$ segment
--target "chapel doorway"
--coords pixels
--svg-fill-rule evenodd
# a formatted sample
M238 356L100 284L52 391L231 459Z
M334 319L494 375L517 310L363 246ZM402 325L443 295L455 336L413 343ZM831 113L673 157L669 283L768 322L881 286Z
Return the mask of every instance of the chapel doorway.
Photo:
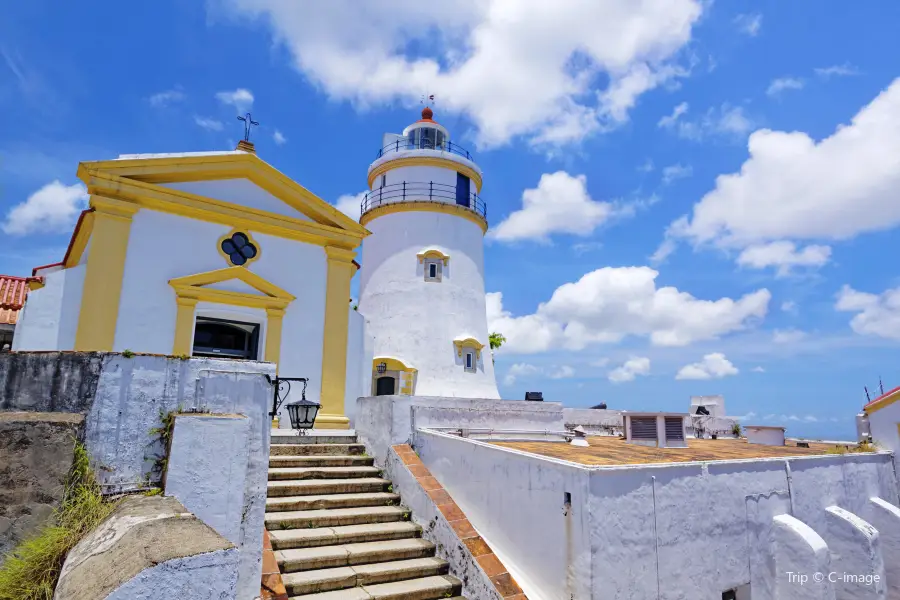
M383 376L376 379L376 396L387 395L394 395L396 392L396 378L389 376Z
M255 323L247 323L207 317L197 317L194 335L192 355L197 356L252 360L258 360L258 345L260 325Z

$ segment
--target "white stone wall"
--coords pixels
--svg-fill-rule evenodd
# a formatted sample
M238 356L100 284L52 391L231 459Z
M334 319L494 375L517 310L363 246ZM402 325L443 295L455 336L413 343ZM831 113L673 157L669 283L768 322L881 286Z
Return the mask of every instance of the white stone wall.
M43 274L45 287L29 292L24 308L19 317L12 349L18 351L41 350L73 350L83 289L85 270L83 264L72 268Z
M784 573L765 573L764 565L773 558L769 533L774 515L791 514L822 536L828 528L827 508L835 505L855 514L864 514L871 497L880 497L897 506L897 485L889 454L873 454L673 464L587 467L436 432L419 430L414 443L420 457L515 576L530 599L644 600L651 597L669 600L721 598L721 592L751 583L753 598L770 598ZM831 557L834 571L857 568L857 562ZM572 519L562 513L563 493L572 494ZM885 563L900 561L900 557L881 548ZM791 464L791 480L784 464ZM859 544L853 552L866 550Z
M893 452L898 470L900 470L900 402L896 402L869 414L869 421L870 433L874 442L879 448Z
M245 594L255 587L258 592L261 573L262 537L267 483L270 434L269 412L273 388L266 382L265 375L275 376L274 364L201 358L186 360L154 356L136 356L132 359L110 354L104 360L95 395L85 420L84 442L101 483L108 492L139 488L162 475L156 470L157 458L165 455L166 450L153 430L161 426L161 416L173 411L201 410L206 412L244 415L249 421L249 435L242 451L246 451L247 461L239 524L230 523L229 530L239 526L242 551L239 570L240 587L245 593L238 598L253 598ZM215 453L220 450L216 445L207 451ZM202 456L183 459L202 461Z
M359 397L368 396L371 392L371 367L373 359L373 341L371 336L368 332L368 324L362 314L350 307L349 317L345 395L345 414L350 420L350 426L354 427L357 402Z
M404 212L384 215L368 223L367 228L373 233L363 243L359 309L370 322L370 331L375 340L374 349L375 356L393 357L418 370L414 394L421 396L448 396L478 398L499 398L489 346L485 303L483 233L477 224L454 215L430 212ZM434 247L449 256L449 265L443 268L442 281L424 282L424 268L417 258L417 254ZM475 373L466 372L453 344L454 339L473 337L484 345Z

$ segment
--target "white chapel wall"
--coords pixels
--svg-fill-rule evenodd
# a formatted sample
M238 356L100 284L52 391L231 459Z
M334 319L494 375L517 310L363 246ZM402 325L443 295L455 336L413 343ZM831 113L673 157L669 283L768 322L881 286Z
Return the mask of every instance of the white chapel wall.
M174 291L168 283L169 279L230 267L217 250L219 239L230 231L231 227L145 209L134 214L129 241L114 346L114 351L130 350L150 353L171 354L173 349L177 308ZM321 387L322 349L327 271L325 253L321 247L250 231L259 246L260 256L246 268L296 296L284 314L279 372L284 377L309 377L308 397L318 399ZM196 313L212 316L263 323L259 348L265 349L265 311L221 304L198 303ZM246 290L242 283L225 283L216 287Z
M44 274L44 287L30 292L16 328L16 334L13 341L13 350L19 351L40 350L73 350L81 302L85 270L83 264L74 267Z

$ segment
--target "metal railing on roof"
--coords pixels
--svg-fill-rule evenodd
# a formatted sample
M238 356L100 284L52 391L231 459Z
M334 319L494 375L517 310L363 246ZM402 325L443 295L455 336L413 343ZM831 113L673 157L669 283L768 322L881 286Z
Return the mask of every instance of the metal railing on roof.
M430 182L405 182L383 186L366 193L361 203L361 214L387 204L407 202L440 202L457 205L471 210L487 220L487 209L486 204L477 194L468 192L453 185Z
M465 157L466 159L474 161L474 156L466 149L449 141L444 141L438 144L434 140L424 139L412 140L408 138L401 138L383 147L379 150L376 158L380 158L387 153L421 149L442 151Z

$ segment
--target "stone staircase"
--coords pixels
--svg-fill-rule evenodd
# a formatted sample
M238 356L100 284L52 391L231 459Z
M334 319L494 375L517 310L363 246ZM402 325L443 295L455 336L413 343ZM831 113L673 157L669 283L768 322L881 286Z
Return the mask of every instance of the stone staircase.
M384 479L352 432L314 431L305 436L287 435L273 431L265 521L284 584L291 599L320 600L430 600L442 598L460 598L461 582L448 574L448 563L435 556L434 544L421 538L421 528L410 520L410 511L402 506L400 495L393 493L390 481Z

